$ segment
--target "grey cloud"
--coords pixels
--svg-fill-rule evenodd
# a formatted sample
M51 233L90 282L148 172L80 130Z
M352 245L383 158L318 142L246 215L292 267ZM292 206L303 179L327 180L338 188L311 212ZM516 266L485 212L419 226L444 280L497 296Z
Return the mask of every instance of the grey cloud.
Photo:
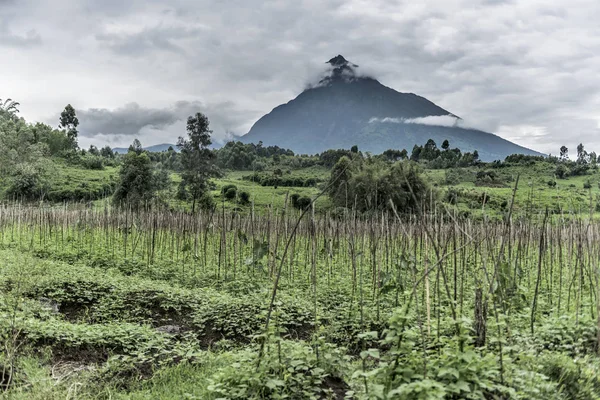
M11 19L11 15L7 13L3 18L2 8L0 8L0 46L15 47L21 48L42 45L42 40L40 34L34 29L28 29L22 33L15 33L8 23ZM4 3L10 6L13 2L7 1ZM4 5L0 2L0 7Z
M245 132L249 128L245 125L248 118L248 111L237 109L235 103L206 104L196 101L177 101L173 105L163 108L151 108L143 107L136 103L131 103L115 109L76 109L80 124L80 137L87 138L83 141L107 141L112 144L123 144L130 143L134 137L142 138L145 144L154 144L161 141L175 141L178 136L185 136L185 122L188 117L198 112L206 114L209 119L211 128L213 132L213 142L221 143ZM150 140L144 140L144 136Z
M42 43L41 36L34 30L30 30L24 35L17 35L12 33L8 31L0 31L0 45L16 47L27 47L39 45Z
M94 108L85 110L77 110L78 117L80 121L81 128L80 128L82 136L93 136L98 134L113 135L137 135L143 127L149 127L155 129L162 129L173 124L180 119L174 110L168 109L153 109L141 107L136 103L131 103L113 110L105 109L98 109Z
M420 2L405 0L303 0L295 2L247 0L210 1L172 0L167 8L160 0L122 2L85 0L80 2L27 0L20 2L0 0L0 22L10 13L10 29L0 23L0 42L12 42L13 49L28 44L38 60L49 60L54 70L37 69L2 88L21 102L24 116L41 119L68 102L81 106L82 127L91 141L128 140L142 134L142 142L161 141L183 134L186 114L197 108L208 115L216 137L225 138L228 132L245 133L260 116L290 99L323 74L326 60L340 53L360 66L360 73L378 78L382 83L397 90L422 95L474 125L547 153L562 143L573 148L581 141L589 148L600 147L600 77L600 28L596 20L600 7L596 0L571 0L567 8L562 0L427 0ZM0 74L31 69L31 59L18 54L7 58L0 67ZM31 80L41 80L56 99L42 101ZM122 104L138 102L137 110ZM125 132L103 136L98 132ZM188 103L176 105L179 99L188 99ZM108 109L91 111L100 104ZM73 47L78 50L75 61L72 57ZM26 32L35 29L28 40ZM89 128L84 124L88 112Z

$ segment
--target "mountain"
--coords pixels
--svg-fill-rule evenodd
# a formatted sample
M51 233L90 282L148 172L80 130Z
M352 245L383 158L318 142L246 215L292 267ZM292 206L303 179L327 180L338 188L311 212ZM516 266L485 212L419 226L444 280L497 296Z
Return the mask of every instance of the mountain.
M169 147L171 147L177 152L179 151L176 145L175 144L163 143L164 144L159 144L146 147L142 148L150 152L160 152L167 151ZM113 148L113 152L121 154L127 153L128 152L128 148Z
M328 71L318 85L305 90L293 100L277 107L257 121L241 140L246 143L257 143L261 140L264 145L274 145L291 149L297 153L314 154L328 149L347 148L357 144L361 151L380 153L388 149L406 149L410 152L415 144L422 145L431 138L440 146L445 139L449 140L451 147L458 147L464 152L478 150L481 160L488 161L504 158L508 155L517 153L535 155L542 154L503 139L493 134L460 126L463 122L460 118L423 97L410 93L402 93L383 85L374 78L358 75L357 66L339 55L327 61Z

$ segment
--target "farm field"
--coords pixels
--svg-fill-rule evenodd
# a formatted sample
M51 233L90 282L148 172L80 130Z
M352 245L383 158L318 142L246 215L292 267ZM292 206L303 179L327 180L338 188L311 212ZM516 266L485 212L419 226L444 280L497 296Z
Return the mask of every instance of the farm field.
M5 350L0 357L2 391L10 399L114 398L233 399L259 398L372 399L594 399L600 396L600 363L598 359L599 283L598 266L600 225L583 213L566 220L555 214L531 213L496 222L466 217L448 210L405 217L386 212L369 216L350 213L335 216L286 208L237 212L223 208L194 215L176 211L135 212L101 208L10 205L0 208L0 334Z

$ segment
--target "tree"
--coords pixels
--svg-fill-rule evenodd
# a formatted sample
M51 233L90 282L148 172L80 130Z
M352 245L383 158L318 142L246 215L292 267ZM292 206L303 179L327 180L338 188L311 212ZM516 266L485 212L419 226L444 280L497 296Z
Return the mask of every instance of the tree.
M584 148L584 146L581 142L577 147L577 163L582 164L588 163L587 162L587 153Z
M597 162L597 156L596 152L593 152L593 151L588 154L589 158L589 160L590 164L595 165Z
M348 202L353 202L353 196L349 186L349 182L352 177L355 166L351 159L346 156L342 156L334 166L331 172L331 177L327 189L329 195L336 204L346 206Z
M188 118L187 125L188 140L180 136L177 145L181 151L182 177L182 183L188 190L193 199L192 212L195 212L195 207L196 203L206 191L209 178L218 175L218 171L215 165L215 154L208 148L211 144L209 122L208 118L203 113L196 113L195 115Z
M10 98L8 98L3 101L0 98L0 113L6 114L10 117L16 117L16 114L20 112L18 108L21 104L15 101Z
M560 147L560 159L565 160L568 158L568 148L564 145Z
M569 171L567 167L563 164L558 164L555 170L555 174L557 178L563 179L569 175Z
M99 150L102 157L111 159L115 157L113 150L108 145Z
M79 121L76 115L75 109L69 103L65 108L60 117L59 122L59 128L65 130L68 137L70 141L72 149L78 149L77 138L78 134L77 127L79 125Z
M415 144L412 151L410 159L417 162L420 160L423 147Z
M155 181L152 170L152 162L146 153L139 154L134 151L130 151L124 157L122 166L119 174L120 180L116 190L113 196L113 203L118 206L129 206L137 210L153 198L155 190Z
M99 156L100 154L100 152L96 146L92 145L90 145L88 152L91 155L95 156Z
M441 146L443 150L447 151L449 149L450 145L448 140L446 138L442 144L442 146Z
M143 148L140 141L136 138L129 147L128 150L128 152L134 152L139 155L140 154L143 152Z
M354 145L352 146L350 151L353 153L358 153L358 146L356 145Z

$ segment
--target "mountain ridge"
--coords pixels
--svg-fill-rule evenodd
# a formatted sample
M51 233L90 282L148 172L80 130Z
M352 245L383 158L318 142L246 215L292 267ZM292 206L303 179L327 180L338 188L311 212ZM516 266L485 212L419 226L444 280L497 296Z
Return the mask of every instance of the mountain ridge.
M360 76L356 71L357 66L339 55L326 62L331 66L316 86L306 89L293 99L276 107L257 121L246 135L239 137L245 143L262 141L266 145L276 145L301 153L318 153L331 148L348 148L355 144L364 151L380 153L390 148L411 150L414 145L423 145L429 138L440 144L448 138L452 147L457 147L464 151L478 151L482 160L504 159L508 155L517 153L536 155L540 153L511 142L491 133L459 126L461 118L416 93L403 93L382 84L372 77ZM447 118L451 125L423 123L429 117Z

